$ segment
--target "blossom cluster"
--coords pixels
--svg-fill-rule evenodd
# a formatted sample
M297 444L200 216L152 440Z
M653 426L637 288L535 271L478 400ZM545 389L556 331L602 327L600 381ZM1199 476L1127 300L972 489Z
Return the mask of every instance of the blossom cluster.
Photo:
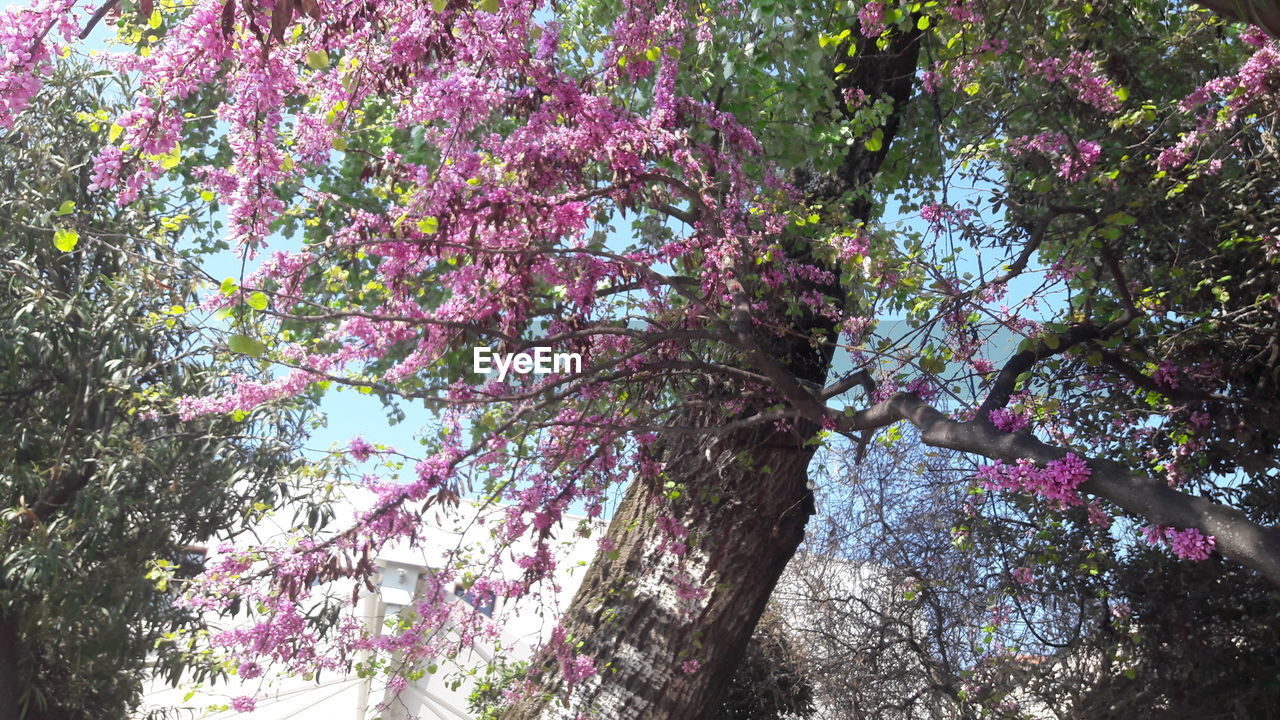
M1143 526L1142 532L1147 542L1152 545L1159 546L1167 546L1178 557L1189 560L1198 561L1208 559L1215 549L1216 541L1212 535L1206 535L1196 528L1175 529L1169 526Z
M1028 458L1020 458L1012 465L997 461L993 464L980 466L976 475L984 489L1030 493L1043 498L1060 508L1083 504L1077 488L1089 479L1091 473L1087 464L1078 455L1070 454L1059 460L1051 461L1041 468Z

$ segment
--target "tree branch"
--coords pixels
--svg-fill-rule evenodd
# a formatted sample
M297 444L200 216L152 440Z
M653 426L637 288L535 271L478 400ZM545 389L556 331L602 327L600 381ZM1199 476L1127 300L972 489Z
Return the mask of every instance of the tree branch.
M1231 559L1258 572L1274 584L1280 587L1280 529L1256 523L1238 509L1175 490L1159 479L1132 473L1119 463L1099 458L1084 458L1091 469L1091 477L1079 487L1081 491L1110 501L1128 513L1155 524L1183 528L1197 528L1216 539L1216 550ZM962 422L951 419L916 396L905 393L898 393L887 400L839 421L840 430L872 430L906 419L918 429L925 444L975 454L992 459L1011 462L1026 457L1041 466L1070 454L1067 449L1048 445L1028 433L1002 433L983 420Z

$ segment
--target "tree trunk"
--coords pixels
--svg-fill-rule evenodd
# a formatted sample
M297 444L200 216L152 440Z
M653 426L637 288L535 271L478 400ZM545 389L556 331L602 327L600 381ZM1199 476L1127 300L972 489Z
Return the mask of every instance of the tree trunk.
M807 473L817 426L807 421L783 429L769 422L724 433L724 425L765 410L765 403L731 414L727 402L742 402L741 393L730 387L709 394L725 402L711 410L687 410L655 445L655 459L663 462L663 474L631 485L608 529L613 550L597 556L562 621L567 637L560 648L549 647L529 670L541 692L511 706L503 720L693 720L712 716L786 564L804 538L804 525L814 511ZM831 108L814 108L814 115L851 114L843 93L855 87L871 97L889 97L894 107L882 127L884 142L877 151L855 142L836 171L825 175L798 168L793 180L813 204L825 205L848 219L868 220L874 209L865 192L882 166L910 96L920 52L920 33L912 21L907 32L893 32L886 48L855 34L856 50L837 46L830 64L851 63L851 71L838 75ZM837 328L821 314L804 314L784 337L753 334L754 351L738 347L748 357L764 356L791 381L821 387L831 366L833 344L814 346L809 337L836 338ZM573 682L564 675L564 665L578 653L594 660L595 673ZM689 534L684 556L671 551L672 537L661 518L677 518ZM787 250L798 260L816 264L803 240ZM839 287L813 287L835 298L842 295ZM706 595L692 599L682 577Z
M771 422L725 433L725 425L766 409L763 404L734 414L724 408L686 411L654 447L664 469L660 478L633 483L609 526L608 537L615 549L595 559L562 622L568 637L561 648L548 648L529 671L542 692L517 703L504 714L504 720L687 720L709 718L715 711L782 571L803 539L805 523L815 510L806 470L815 448L810 442L818 427L808 421L782 429ZM888 97L894 108L882 126L884 142L875 152L856 142L833 174L816 174L799 168L792 179L812 203L827 205L847 218L869 220L873 206L864 193L882 166L911 93L920 52L920 33L912 21L907 32L894 32L887 48L857 36L855 51L842 44L833 55L853 68L836 78L837 92L832 108L815 108L815 114L850 113L841 91L857 88L874 98ZM797 382L820 387L828 375L834 345L812 345L812 336L834 339L837 331L830 319L812 312L797 319L787 337L756 335L754 356L766 356ZM565 679L563 664L571 651L594 659L595 673L574 683ZM680 556L669 549L674 539L658 518L675 517L688 532L688 551ZM712 394L728 403L741 403L743 394L729 387ZM788 250L802 261L817 264L802 241ZM706 593L701 599L687 598L682 576ZM814 287L819 291L839 298L839 287Z
M633 483L611 523L608 536L616 543L615 552L600 555L592 565L563 623L579 652L596 660L596 673L572 687L565 683L559 660L549 652L536 673L547 694L529 698L503 716L508 719L575 719L583 712L601 720L676 720L705 718L722 693L785 566L803 538L804 527L814 508L805 470L813 452L797 431L778 431L772 424L727 435L674 436L683 441L669 443L657 454L665 464L664 479L683 482L678 501L664 494L663 479ZM688 538L672 537L657 520L674 516L691 531ZM707 593L703 600L679 597L682 576ZM689 549L680 556L666 546L675 541L688 542Z
M7 615L0 615L0 720L16 720L20 717L19 704L22 691L19 674L19 635L17 618Z

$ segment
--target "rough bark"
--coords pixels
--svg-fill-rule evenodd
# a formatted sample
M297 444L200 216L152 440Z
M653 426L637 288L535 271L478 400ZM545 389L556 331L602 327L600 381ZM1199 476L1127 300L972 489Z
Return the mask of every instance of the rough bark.
M807 442L819 426L805 421L783 430L767 423L729 433L717 430L765 409L763 405L738 412L719 409L685 412L674 425L706 429L705 434L669 433L660 439L657 452L666 469L661 480L631 486L607 533L616 551L597 556L563 620L571 646L595 660L597 673L571 687L564 679L560 661L549 651L531 670L543 692L510 707L503 720L574 720L584 714L594 720L682 720L706 717L718 703L786 564L798 548L814 506L806 469L815 448ZM855 68L838 79L839 88L858 87L872 97L889 96L896 107L885 124L883 149L872 152L857 144L834 174L798 171L793 179L813 202L842 204L848 216L868 220L872 207L862 193L879 172L910 96L920 50L919 31L895 33L887 49L861 39L854 54L838 47L837 58L857 57ZM765 336L745 324L735 323L736 348L751 365L763 362L786 376L788 386L821 386L830 370L831 346L814 346L810 337L835 335L830 319L811 315L798 318L787 337ZM689 531L689 550L683 557L663 550L665 532L654 520L663 515L676 516ZM699 601L678 598L676 578L683 573L708 593ZM680 484L681 498L673 503L662 495L666 481ZM709 393L728 402L742 399L731 387ZM808 248L801 245L791 251L809 263ZM701 666L696 672L686 672L683 663L692 660ZM833 108L843 108L843 101L833 97Z
M664 477L682 481L681 498L673 503L663 495L662 480L634 483L611 522L609 536L617 545L615 553L602 555L593 563L564 621L574 643L581 641L580 652L595 659L598 673L570 690L560 679L558 661L549 658L539 678L552 696L568 690L568 704L548 695L530 698L507 714L507 718L573 718L586 711L599 720L699 719L721 693L744 648L781 572L803 538L803 529L814 507L806 481L806 468L813 451L795 431L783 433L768 425L752 432L699 436L689 441L668 443L658 454L667 467ZM691 530L689 551L680 556L661 547L670 538L655 521L663 515L676 517ZM678 577L683 574L710 592L704 602L678 597ZM683 672L682 663L695 659L703 668L696 672Z
M0 720L16 720L20 717L19 704L22 690L19 678L19 636L17 619L8 615L0 615Z
M1273 37L1280 37L1280 3L1275 0L1197 0L1197 4L1229 20L1256 25Z

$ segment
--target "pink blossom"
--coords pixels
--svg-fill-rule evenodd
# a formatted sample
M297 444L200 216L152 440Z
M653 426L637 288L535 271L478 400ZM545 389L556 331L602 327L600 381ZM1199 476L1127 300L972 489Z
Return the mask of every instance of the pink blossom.
M348 451L354 460L358 462L363 462L369 459L375 448L361 437L358 436L351 441L349 445Z
M871 38L878 38L885 30L884 14L885 8L882 2L873 0L862 7L858 13L861 31L864 37Z
M1004 408L997 408L989 412L989 419L995 427L1003 432L1014 433L1027 429L1030 425L1028 418L1021 414Z
M1161 361L1152 376L1153 381L1160 387L1170 389L1177 389L1180 383L1179 378L1179 372L1177 366L1168 361Z
M1061 508L1083 504L1076 489L1090 477L1090 470L1083 460L1074 454L1070 454L1059 460L1050 461L1042 469L1028 459L1021 458L1012 466L997 460L994 464L982 466L978 469L977 476L983 486L988 489L1031 493L1042 497Z
M1206 535L1196 528L1177 529L1165 526L1146 526L1140 529L1149 544L1168 546L1175 555L1181 558L1194 561L1201 561L1209 558L1215 548L1216 541L1213 536Z
M1098 502L1095 500L1089 503L1088 508L1088 523L1107 529L1112 525L1112 519L1109 513L1106 512Z
M587 678L597 674L593 659L585 655L574 654L562 660L562 671L565 682L569 687L573 687Z

